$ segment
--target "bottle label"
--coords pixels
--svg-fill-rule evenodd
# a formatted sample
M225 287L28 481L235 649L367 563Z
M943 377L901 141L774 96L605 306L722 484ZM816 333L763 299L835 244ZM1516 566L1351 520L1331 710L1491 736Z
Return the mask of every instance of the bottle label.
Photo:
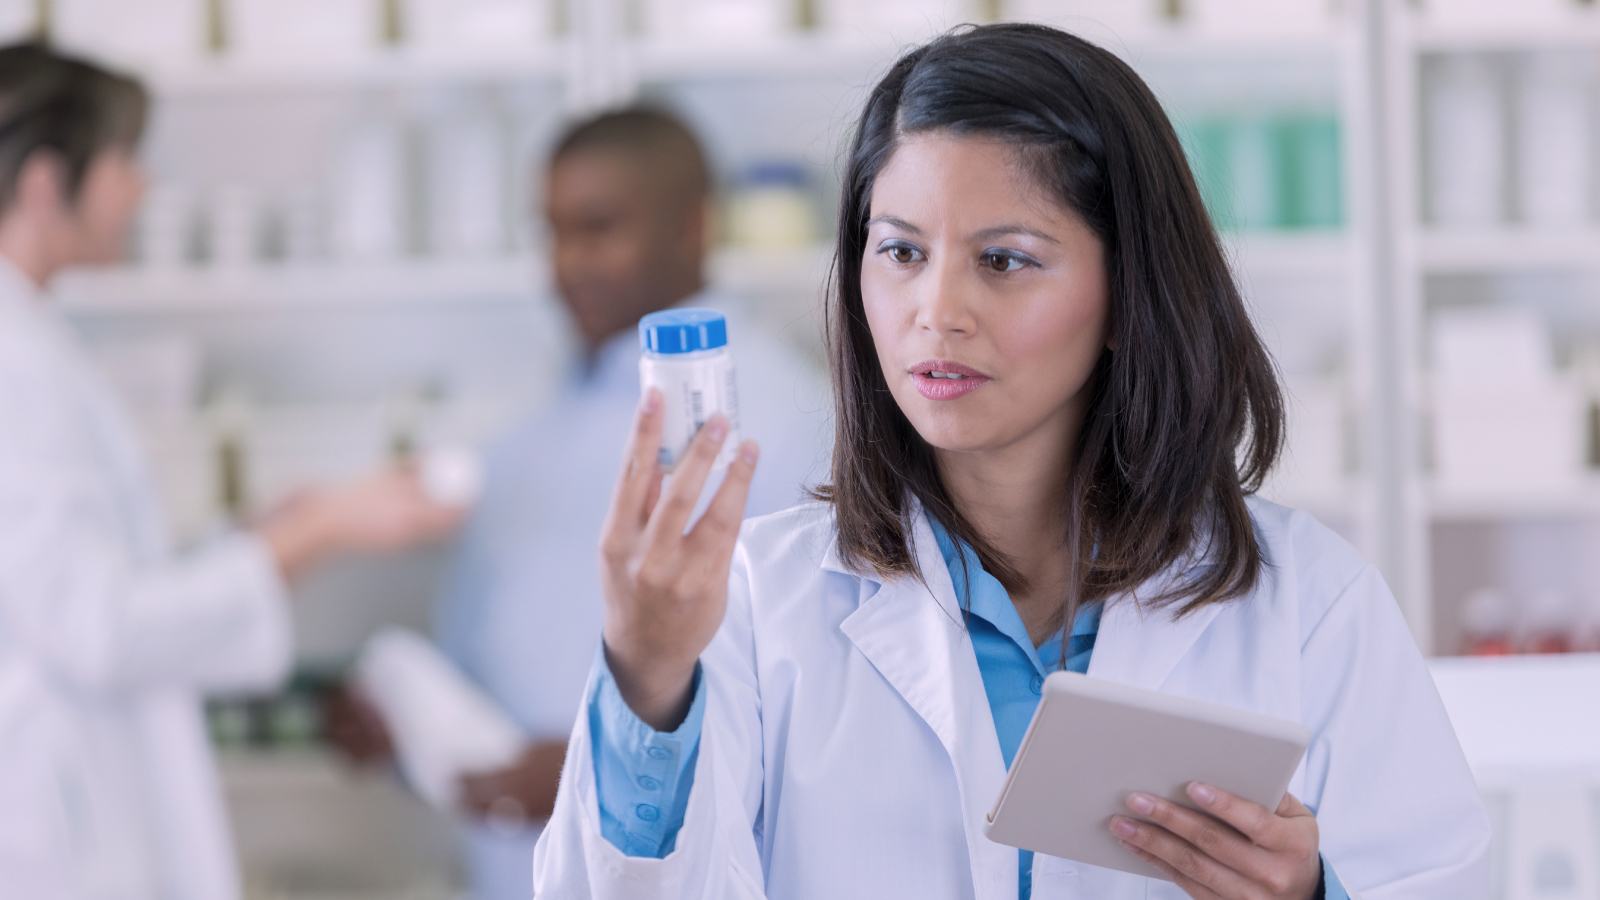
M672 471L681 460L693 436L705 422L718 412L727 417L731 428L715 463L715 468L724 468L732 462L740 442L736 372L731 354L724 352L710 357L682 361L646 355L640 362L642 391L654 387L661 391L664 399L664 417L662 441L658 459L663 471Z

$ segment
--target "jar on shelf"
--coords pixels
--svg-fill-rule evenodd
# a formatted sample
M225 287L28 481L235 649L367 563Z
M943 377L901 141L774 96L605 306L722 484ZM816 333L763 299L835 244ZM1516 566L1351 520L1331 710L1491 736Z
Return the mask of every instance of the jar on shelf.
M1482 229L1500 226L1505 220L1507 147L1502 73L1492 60L1479 54L1449 55L1436 61L1426 79L1425 120L1425 143L1428 207L1432 224L1445 229Z
M729 237L735 246L761 251L780 251L803 248L815 241L819 233L817 208L803 168L795 163L773 162L755 165L748 169L740 186L733 193L729 202Z
M1467 598L1462 608L1463 645L1462 654L1470 656L1505 656L1515 653L1513 634L1514 615L1510 602L1503 592L1495 588L1481 588Z
M1593 58L1586 52L1548 50L1525 55L1517 65L1513 100L1515 115L1516 200L1521 223L1536 228L1574 228L1583 226L1591 219L1594 185Z

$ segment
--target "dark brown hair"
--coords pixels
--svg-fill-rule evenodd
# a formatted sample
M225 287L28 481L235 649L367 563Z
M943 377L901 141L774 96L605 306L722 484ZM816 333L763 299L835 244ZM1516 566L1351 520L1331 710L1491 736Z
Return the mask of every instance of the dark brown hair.
M113 147L132 149L142 137L148 109L148 95L139 82L78 59L65 56L37 42L0 47L0 212L10 207L22 167L33 154L44 149L59 155L65 170L67 197L74 200L96 155Z
M1176 565L1180 577L1159 583L1139 603L1181 604L1180 614L1249 592L1265 562L1243 497L1257 489L1281 450L1284 407L1273 364L1250 321L1171 124L1153 94L1133 71L1109 52L1072 35L1040 25L1007 24L958 29L902 56L871 92L856 130L845 175L827 325L837 415L832 481L816 494L834 505L840 555L847 564L888 576L920 574L908 543L913 498L955 538L973 547L983 566L1011 591L1027 587L1016 567L960 514L940 477L933 452L892 400L864 314L860 280L873 182L903 136L933 131L1011 142L1045 188L1093 229L1104 245L1109 299L1109 347L1096 363L1063 510L1072 575L1056 623L1068 622L1083 603L1127 594Z

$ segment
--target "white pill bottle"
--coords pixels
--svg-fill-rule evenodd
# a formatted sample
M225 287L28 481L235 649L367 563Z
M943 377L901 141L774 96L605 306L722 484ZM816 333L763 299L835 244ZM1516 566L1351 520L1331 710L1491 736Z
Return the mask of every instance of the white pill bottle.
M728 344L726 318L719 312L701 308L680 308L653 313L642 318L638 326L642 352L640 362L641 391L657 388L663 393L665 415L659 461L663 470L670 472L680 462L694 434L712 416L721 412L728 420L730 428L714 467L725 468L735 457L740 442L736 371Z

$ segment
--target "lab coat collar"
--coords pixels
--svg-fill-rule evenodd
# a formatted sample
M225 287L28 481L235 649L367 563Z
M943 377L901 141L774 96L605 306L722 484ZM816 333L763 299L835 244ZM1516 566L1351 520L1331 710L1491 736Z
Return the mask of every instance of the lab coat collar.
M852 572L841 565L835 544L824 557L823 567L860 577L862 604L841 623L841 630L934 732L954 764L977 900L1012 900L1018 891L1015 849L991 842L981 828L1003 784L1006 769L976 659L952 583L925 514L918 508L913 519L913 551L922 576L887 580Z

